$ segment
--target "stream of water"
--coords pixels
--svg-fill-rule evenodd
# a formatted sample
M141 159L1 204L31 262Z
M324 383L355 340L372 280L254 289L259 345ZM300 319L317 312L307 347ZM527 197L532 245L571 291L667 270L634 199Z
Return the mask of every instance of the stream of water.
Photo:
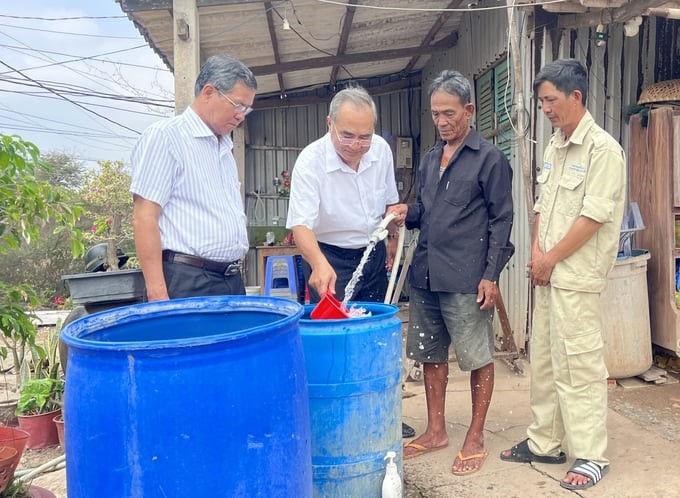
M344 297L342 304L346 307L353 296L356 285L362 276L363 269L371 254L375 247L376 242L370 241L365 250L360 261L351 278L345 288Z

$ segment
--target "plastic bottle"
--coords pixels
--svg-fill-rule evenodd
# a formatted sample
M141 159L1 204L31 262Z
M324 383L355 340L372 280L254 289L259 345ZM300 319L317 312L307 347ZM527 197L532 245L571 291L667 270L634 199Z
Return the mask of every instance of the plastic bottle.
M394 463L394 459L396 456L395 452L389 450L383 460L389 460L386 467L385 476L382 485L382 498L402 498L402 484L400 476L399 476L396 463Z

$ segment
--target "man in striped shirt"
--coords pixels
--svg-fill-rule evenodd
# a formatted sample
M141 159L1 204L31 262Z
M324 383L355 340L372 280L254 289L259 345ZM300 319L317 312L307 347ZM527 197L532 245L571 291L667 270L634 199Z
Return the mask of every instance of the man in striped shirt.
M214 55L202 65L195 86L195 97L191 105L179 116L150 125L132 150L132 191L134 202L133 221L136 250L143 271L148 301L195 296L245 294L239 263L248 249L246 222L230 134L251 111L257 87L254 75L242 62L227 55Z

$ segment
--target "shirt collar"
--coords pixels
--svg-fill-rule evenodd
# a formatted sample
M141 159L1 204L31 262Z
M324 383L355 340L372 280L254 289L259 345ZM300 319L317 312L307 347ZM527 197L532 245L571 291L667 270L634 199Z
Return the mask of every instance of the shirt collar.
M587 109L584 115L579 122L579 123L570 137L569 140L565 140L565 133L560 129L557 130L554 135L555 139L555 146L560 147L566 146L569 143L573 143L579 145L583 144L586 135L594 123L594 119Z
M481 137L474 128L471 128L463 143L461 145L460 149L463 149L464 147L468 147L474 150L479 150L481 146ZM446 144L445 140L440 140L437 146L442 149Z
M198 138L205 138L212 137L217 140L217 136L213 132L208 126L193 109L191 106L188 106L182 115L186 122L193 137ZM222 135L221 138L226 145L233 145L230 134Z

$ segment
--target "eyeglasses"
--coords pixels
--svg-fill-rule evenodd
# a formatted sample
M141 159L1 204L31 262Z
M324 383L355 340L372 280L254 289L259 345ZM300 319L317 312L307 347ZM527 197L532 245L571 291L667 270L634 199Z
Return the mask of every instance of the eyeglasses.
M236 112L244 114L245 117L252 112L253 108L240 103L237 103L233 101L226 95L220 91L221 90L216 89L218 93L228 101L234 108Z
M357 143L361 147L366 147L371 145L372 141L372 135L370 138L350 137L342 137L339 135L334 123L331 124L332 128L334 128L336 137L339 143L344 146L351 146Z

